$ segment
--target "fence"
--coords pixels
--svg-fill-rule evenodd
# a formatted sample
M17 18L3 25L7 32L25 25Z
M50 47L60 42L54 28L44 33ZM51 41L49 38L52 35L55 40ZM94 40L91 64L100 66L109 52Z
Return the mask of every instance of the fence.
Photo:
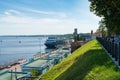
M111 39L97 37L96 39L98 40L101 45L105 48L108 53L113 59L113 60L117 62L118 66L120 66L120 42L118 43L114 43L116 42L109 40Z

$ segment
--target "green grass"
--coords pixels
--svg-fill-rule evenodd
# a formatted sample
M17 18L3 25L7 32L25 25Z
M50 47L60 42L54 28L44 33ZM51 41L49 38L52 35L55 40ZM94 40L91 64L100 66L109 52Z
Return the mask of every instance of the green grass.
M46 73L42 75L41 76L42 80L120 80L120 73L118 68L117 67L108 56L105 52L100 46L98 42L95 40L93 40L89 42L85 44L85 45L78 49L74 52L68 57L62 60L61 63L60 63L56 65L50 70Z

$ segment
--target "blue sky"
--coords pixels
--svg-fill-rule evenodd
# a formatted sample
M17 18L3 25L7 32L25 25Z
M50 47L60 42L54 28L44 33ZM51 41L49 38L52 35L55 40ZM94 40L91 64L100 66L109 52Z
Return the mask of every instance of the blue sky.
M88 0L0 0L0 35L30 35L49 34L62 34L73 33L74 28L78 28L78 32L80 33L84 33L92 31L90 30L96 31L96 30L98 27L98 23L100 19L100 18L91 13L89 9L89 4Z

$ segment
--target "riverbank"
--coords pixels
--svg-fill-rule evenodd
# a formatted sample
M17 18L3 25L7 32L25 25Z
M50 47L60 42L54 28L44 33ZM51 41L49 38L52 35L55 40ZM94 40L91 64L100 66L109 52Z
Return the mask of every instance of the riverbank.
M21 66L20 65L25 63L29 61L28 59L20 59L22 60L12 62L7 64L5 64L1 66L0 67L0 71L9 70L15 70L15 68L17 72L20 72L21 70ZM33 56L33 59L43 58L49 53L44 53L37 55Z
M0 71L7 70L14 70L16 68L17 71L21 71L20 65L27 62L29 60L25 59L21 59L23 60L16 61L6 64L0 66Z

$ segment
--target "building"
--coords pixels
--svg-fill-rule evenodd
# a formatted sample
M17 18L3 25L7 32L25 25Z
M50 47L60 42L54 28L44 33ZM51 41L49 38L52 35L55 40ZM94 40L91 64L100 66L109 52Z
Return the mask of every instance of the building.
M23 71L27 71L31 70L36 69L39 71L39 74L43 74L44 73L48 70L50 69L48 68L51 68L54 64L53 65L53 60L51 59L39 59L41 58L34 60L30 60L30 61L26 63L21 65L22 72Z
M76 27L74 30L73 37L74 35L74 41L77 41L78 34L77 29Z
M23 80L23 78L31 76L31 73L27 72L15 72L8 70L4 70L6 71L0 72L0 80ZM28 79L26 80L30 80L32 79Z
M91 39L96 39L96 37L100 37L100 33L98 32L96 32L91 35ZM102 36L101 35L101 37L102 37Z
M61 60L69 55L70 55L71 51L69 48L61 48L63 49L59 49L57 50L52 52L46 56L46 59L50 59L54 60L54 64L56 64L60 62Z

